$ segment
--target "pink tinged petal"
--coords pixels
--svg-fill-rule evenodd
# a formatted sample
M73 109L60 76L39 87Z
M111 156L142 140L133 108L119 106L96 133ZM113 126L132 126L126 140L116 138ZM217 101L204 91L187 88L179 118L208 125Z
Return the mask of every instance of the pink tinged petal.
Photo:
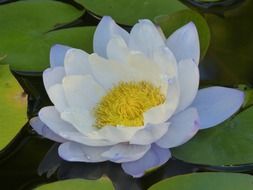
M90 74L91 72L91 71L88 60L88 55L86 52L79 49L76 49L72 48L67 51L64 61L64 66L66 73L66 75L83 75Z
M110 17L108 16L104 16L98 25L94 34L94 38L93 42L94 52L100 55L101 56L106 58L106 51L107 45L109 41L112 37L116 35L120 36L125 40L123 41L128 42L129 38L129 33L116 24L114 20Z
M134 177L140 177L144 175L145 171L146 171L154 167L157 167L162 165L168 161L170 159L171 155L170 150L161 148L154 144L153 144L151 148L143 157L138 160L131 162L126 162L121 165L124 171L128 174Z
M47 92L50 99L55 106L58 111L60 112L64 111L68 107L66 99L64 92L63 86L60 84L56 84L52 86L48 89L48 91Z
M199 82L199 71L198 67L192 60L188 59L189 60L183 60L179 62L178 67L178 74L180 91L180 95L179 104L177 108L177 112L181 111L188 107L192 102L196 96L197 92L198 92Z
M156 49L164 46L165 45L165 41L160 33L156 27L151 21L147 20L140 20L139 23L135 24L130 33L129 45L128 43L128 45L131 50L139 51L143 53L147 56L151 57L154 50L156 50Z
M145 146L139 145L132 145L125 143L121 143L114 146L107 151L102 154L103 157L111 161L116 163L120 163L134 161L139 159L150 149L151 145L143 145Z
M93 108L104 95L105 94L105 90L89 75L83 75L85 76L79 75L71 75L73 76L68 76L64 77L63 82L63 86L66 98L68 103L70 107L79 108L89 110L93 109Z
M164 103L154 107L150 109L144 113L144 125L149 124L147 123L154 124L158 124L163 123L169 119L174 113L177 107L179 100L179 88L178 84L177 79L171 79L168 86L167 96L165 101Z
M167 133L160 139L155 143L162 148L170 148L178 146L183 144L189 140L196 134L199 129L199 118L197 110L194 108L189 108L181 112L174 116L170 119L171 124L167 131Z
M130 139L129 143L131 144L146 145L151 144L156 141L160 139L167 131L169 126L169 123L161 123L163 124L159 124L155 125L149 124L142 129L136 132L134 136Z
M191 106L196 107L198 111L200 118L200 128L203 129L212 127L217 125L221 123L237 112L243 103L244 99L244 94L242 91L230 88L216 86L214 87L205 88L200 90L199 90L195 99Z
M115 144L115 143L110 141L93 139L89 137L85 136L78 131L70 124L61 119L60 115L58 111L57 112L54 106L49 106L41 109L39 113L39 117L42 122L51 130L56 134L65 139L79 143L86 145L93 146L105 146Z
M63 45L57 44L53 46L52 46L50 50L50 65L52 68L55 67L59 66L63 66L64 62L64 58L66 53L71 47Z
M130 52L125 41L124 40L121 36L116 36L115 34L109 41L107 47L107 55L108 59L114 60L120 63L126 63L127 61L127 57Z
M66 139L63 138L58 135L48 128L38 117L35 117L31 119L30 122L29 122L33 129L40 135L46 138L56 142L60 142L61 143L66 142Z
M107 160L106 158L101 156L103 152L104 152L111 148L110 146L98 147L85 146L85 145L77 143L71 142L68 142L61 144L58 150L59 156L63 159L68 161L79 162L87 162L91 163L102 162Z
M53 67L55 68L50 68L46 69L43 73L43 82L46 90L47 90L52 86L56 84L61 84L62 82L62 80L65 75L65 71L63 67Z
M168 47L162 47L160 48L159 48L153 52L153 57L152 57L154 61L158 66L160 68L161 72L163 72L166 78L169 79L174 77L177 76L177 63L175 58L173 54L169 49Z
M200 46L198 32L194 23L190 22L177 30L167 39L166 44L169 48L174 54L178 62L185 59L193 59L195 63L199 64L200 54Z
M95 120L91 112L85 109L71 108L69 108L67 109L61 113L61 118L65 121L69 122L70 123L79 131L83 134L86 135L90 132L91 132L97 129L92 125L95 123Z

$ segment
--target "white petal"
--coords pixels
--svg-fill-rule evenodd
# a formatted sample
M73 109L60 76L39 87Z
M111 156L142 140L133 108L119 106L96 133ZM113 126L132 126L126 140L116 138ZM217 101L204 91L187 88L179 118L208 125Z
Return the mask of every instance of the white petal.
M148 145L143 146L141 145L133 145L121 143L114 146L110 149L102 154L102 156L113 162L118 163L133 161L140 159L150 148L152 146Z
M194 108L189 108L172 117L170 121L171 123L170 127L168 128L167 132L161 139L156 142L156 144L163 148L170 148L178 146L183 144L189 140L196 134L199 129L199 118L197 110Z
M185 59L193 59L195 63L199 64L200 54L200 48L198 32L194 23L190 22L177 30L167 39L166 44L173 53L175 56L178 62Z
M49 106L47 107L43 107L39 112L39 116L40 120L44 123L54 132L59 135L60 132L77 132L72 126L60 119L60 116L58 110L57 112L54 106Z
M65 160L69 161L82 162L87 162L91 163L102 162L107 160L106 158L101 156L101 154L111 148L109 147L111 146L99 147L93 147L87 146L80 144L71 142L68 142L61 144L58 150L59 156Z
M157 86L161 86L162 85L162 81L164 81L163 74L159 68L159 66L155 64L152 60L147 58L144 54L140 53L131 53L128 58L128 64L132 71L132 80L137 81L147 81ZM163 88L167 89L167 83L166 81L166 86Z
M66 73L66 75L83 75L90 74L91 72L88 60L88 55L86 52L79 49L76 49L72 48L67 51L64 61L64 66Z
M58 113L54 107L55 106L49 106L41 109L39 113L39 117L41 121L47 125L49 129L53 131L56 134L65 139L83 144L91 146L103 146L112 145L116 143L106 140L101 140L93 139L89 137L85 136L78 131L70 124L61 119L60 116L59 111Z
M172 79L174 80L170 80L168 88L167 95L165 102L166 103L161 104L150 109L144 113L144 125L149 124L147 123L154 124L158 124L163 123L169 119L172 116L176 109L178 105L179 99L179 88L178 84L177 79Z
M65 71L63 67L53 67L55 68L50 68L46 69L43 73L43 80L46 91L47 90L52 86L56 84L61 84L62 82L62 80L65 75Z
M142 52L146 55L150 57L152 56L152 52L158 48L163 47L165 44L165 42L160 33L152 22L148 20L140 20L139 23L135 24L130 33L129 46L129 48L133 50Z
M73 76L68 76L64 77L63 82L63 86L65 93L67 101L70 107L73 107L90 110L100 101L101 97L103 97L105 93L105 90L89 75L83 75L85 76L77 75L71 75Z
M67 102L65 96L64 90L62 85L60 84L54 84L56 85L51 86L48 90L47 92L50 99L55 106L58 111L61 112L68 108Z
M92 138L97 139L102 139L111 141L115 143L127 142L134 136L136 132L144 128L142 127L133 127L115 126L106 126L104 127L103 127L99 130L89 134Z
M111 59L116 61L120 63L126 63L127 61L127 57L129 53L130 53L126 43L122 37L120 36L113 36L109 41L107 47L107 55L108 59Z
M242 104L244 100L244 94L242 91L230 88L220 87L216 86L218 87L211 87L199 90L195 99L191 106L196 107L200 116L200 128L203 129L215 126L227 119L237 111L238 111Z
M131 144L146 145L151 144L159 139L167 132L169 125L169 123L161 123L163 124L151 125L153 124L148 124L145 128L138 131L135 134L130 140L129 143Z
M106 51L107 45L109 41L113 36L118 35L122 37L125 41L126 42L128 42L129 36L128 32L127 32L116 24L114 20L110 17L108 16L104 16L98 25L94 34L94 38L93 45L95 54L96 53L103 57L106 57Z
M93 131L97 129L93 126L95 120L93 116L90 111L83 109L73 108L69 108L61 113L61 118L65 121L69 122L70 123L79 131L85 135L88 133Z
M180 90L180 97L179 104L177 110L177 112L181 111L188 107L191 104L195 97L197 93L199 85L199 71L198 67L192 60L188 59L188 60L181 60L178 66L178 74Z
M64 58L67 51L67 50L71 48L71 47L63 45L57 44L53 46L52 46L50 50L50 65L52 68L55 67L59 66L63 66L64 62Z
M67 141L63 138L58 135L48 128L38 117L33 117L35 118L32 118L29 122L33 129L40 135L53 141L62 143Z
M153 144L151 148L143 157L138 160L135 161L122 163L122 169L127 173L133 176L134 177L140 177L144 175L145 171L146 171L155 167L157 167L164 164L165 163L170 159L171 155L170 150L161 148L154 144Z
M132 79L131 76L132 76L130 68L125 64L120 64L114 61L109 61L95 54L93 54L89 56L89 59L93 74L97 81L107 90L113 88L111 87L117 84L121 81L128 81Z
M169 78L171 78L177 76L177 63L175 58L172 52L166 47L162 47L153 52L153 59L155 62L159 67L162 72Z

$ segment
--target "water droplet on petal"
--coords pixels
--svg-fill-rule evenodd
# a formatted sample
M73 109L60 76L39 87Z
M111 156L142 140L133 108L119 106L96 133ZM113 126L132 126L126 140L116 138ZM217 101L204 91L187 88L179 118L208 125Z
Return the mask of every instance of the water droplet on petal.
M90 160L92 158L88 155L87 154L83 155L88 159L86 160Z

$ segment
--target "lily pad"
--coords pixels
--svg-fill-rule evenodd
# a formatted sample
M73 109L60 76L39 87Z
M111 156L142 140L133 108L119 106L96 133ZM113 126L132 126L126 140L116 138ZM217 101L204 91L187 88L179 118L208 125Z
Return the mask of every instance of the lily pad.
M245 174L227 173L217 173L213 172L215 173L203 173L189 174L175 177L164 180L159 182L151 187L149 190L204 190L202 189L209 190L240 190L238 189L247 190L252 190L253 188L253 177L249 175Z
M55 27L74 20L83 14L83 11L79 11L71 5L56 1L49 1L47 0L43 1L39 0L37 1L21 1L0 6L0 39L1 43L0 50L0 55L6 55L5 59L1 61L1 64L9 64L12 69L20 71L41 71L48 67L49 63L49 50L52 45L58 43L84 49L90 51L92 47L93 28L88 27L59 30L48 32Z
M177 158L184 161L192 163L212 165L236 165L253 163L253 135L253 129L252 125L253 121L253 107L250 107L233 118L213 128L203 130L199 131L195 137L187 143L183 145L172 150L172 154Z
M18 83L12 75L9 70L9 66L7 65L0 65L0 121L0 150L2 150L15 136L19 131L21 128L25 123L27 119L26 116L26 104L27 102L26 95L23 90L19 85Z
M52 183L47 184L36 188L36 190L71 190L69 189L78 190L83 190L87 189L98 190L104 189L108 190L112 190L114 189L112 183L106 178L102 178L99 180L92 180L76 179L64 180Z
M153 20L153 18L159 15L168 14L173 13L180 10L187 9L187 7L178 0L127 0L129 1L123 0L102 0L104 1L98 0L74 0L81 4L88 10L100 16L109 15L113 17L117 22L122 24L131 25L135 24L140 19L148 19Z
M190 10L183 10L173 14L161 16L155 18L155 22L161 27L166 36L167 37L168 37L177 29L190 22L194 22L197 28L199 36L200 42L201 57L202 59L205 55L209 46L211 36L210 33L209 27L205 19L198 13L194 11Z

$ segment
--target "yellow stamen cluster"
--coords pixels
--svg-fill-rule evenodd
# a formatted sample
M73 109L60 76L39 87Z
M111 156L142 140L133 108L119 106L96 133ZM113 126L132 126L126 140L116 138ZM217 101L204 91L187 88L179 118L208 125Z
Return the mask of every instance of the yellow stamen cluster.
M153 85L150 82L143 81L139 82L121 82L116 86L113 87L101 100L94 109L94 113L96 120L95 126L99 128L106 126L115 126L119 125L131 127L141 126L144 124L143 113L149 109L155 106L162 104L165 100L165 96L161 92L160 88Z

